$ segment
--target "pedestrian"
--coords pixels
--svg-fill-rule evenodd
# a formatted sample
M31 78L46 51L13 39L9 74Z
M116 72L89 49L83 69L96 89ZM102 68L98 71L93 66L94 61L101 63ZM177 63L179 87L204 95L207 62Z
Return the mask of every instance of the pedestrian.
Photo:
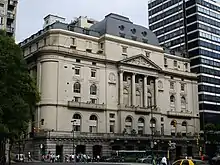
M31 152L28 152L28 161L32 161L31 156Z
M164 156L161 161L162 165L167 165L167 160L165 156Z

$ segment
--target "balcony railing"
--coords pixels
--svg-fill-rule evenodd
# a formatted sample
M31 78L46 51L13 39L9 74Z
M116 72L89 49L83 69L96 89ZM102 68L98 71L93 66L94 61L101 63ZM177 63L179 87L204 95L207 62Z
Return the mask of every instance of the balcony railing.
M11 19L15 19L15 14L13 14L9 12L7 14L7 18Z
M92 109L100 110L104 111L104 110L106 107L104 103L102 104L95 104L91 103L79 102L69 101L68 103L68 107L73 108L77 108Z
M18 2L16 1L18 0L9 0L9 5L14 6L16 6Z
M118 108L121 109L129 111L132 111L145 113L149 113L152 111L148 108L136 106L132 106L122 105L118 105Z
M97 139L116 140L150 140L152 139L152 135L150 134L144 134L140 135L138 134L134 135L130 134L114 133L97 133L79 132L74 132L74 138L77 139ZM47 131L40 131L42 132L35 133L35 137L42 138L42 137L47 138L55 138L59 139L65 138L70 139L73 137L73 133L70 131ZM170 139L177 140L194 140L198 137L196 136L190 135L192 136L183 136L185 137L166 135L160 135L154 134L156 135L153 135L154 140L172 140Z
M171 111L167 111L167 115L170 116L184 117L190 117L190 118L195 116L190 112L181 112Z

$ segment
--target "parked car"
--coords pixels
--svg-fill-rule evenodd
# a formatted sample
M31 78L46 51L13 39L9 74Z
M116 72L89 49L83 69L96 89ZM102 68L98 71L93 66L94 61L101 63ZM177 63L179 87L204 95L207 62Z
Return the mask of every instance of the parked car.
M113 157L108 158L107 157L106 162L124 162L124 158L123 157L115 156Z

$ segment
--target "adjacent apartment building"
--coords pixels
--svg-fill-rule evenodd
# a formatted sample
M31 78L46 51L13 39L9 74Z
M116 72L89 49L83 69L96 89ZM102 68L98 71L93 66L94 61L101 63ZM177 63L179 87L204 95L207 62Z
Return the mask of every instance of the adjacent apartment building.
M219 124L220 110L220 64L220 29L219 31L220 23L219 19L220 17L220 2L213 0L149 0L149 27L156 35L159 41L160 45L172 49L171 53L175 55L175 51L181 52L182 56L189 57L191 61L191 71L198 74L199 107L201 122L201 127L207 123ZM177 65L174 63L170 65Z
M32 129L33 135L26 144L25 148L31 151L36 158L46 152L51 152L62 157L66 154L77 153L84 153L93 157L99 156L109 156L113 151L124 154L133 152L139 155L151 152L151 147L158 152L166 154L170 142L177 144L172 154L181 155L186 153L189 155L198 154L198 142L200 126L199 117L197 82L196 74L190 72L190 59L168 53L160 46L157 38L149 29L133 23L126 17L115 14L108 14L100 23L86 17L80 17L68 25L63 18L51 15L45 17L45 24L43 29L26 39L20 44L23 49L24 56L29 65L30 74L36 78L41 95L41 100L37 107Z
M18 0L0 0L0 29L2 29L6 30L6 31L9 36L13 36L15 35L16 19L16 12Z

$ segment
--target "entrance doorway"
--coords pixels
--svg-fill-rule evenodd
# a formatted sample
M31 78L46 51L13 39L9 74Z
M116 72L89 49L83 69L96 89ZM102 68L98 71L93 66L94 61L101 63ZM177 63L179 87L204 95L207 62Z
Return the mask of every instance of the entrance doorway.
M176 158L178 158L179 159L182 155L182 146L176 146Z
M192 146L187 146L187 156L193 156L192 151Z
M101 158L102 150L102 146L100 145L97 145L93 146L93 157L96 158L97 158L98 154Z
M86 149L85 145L77 145L76 148L76 154L85 154Z
M56 156L59 155L60 155L60 160L59 161L63 160L63 145L56 145Z

